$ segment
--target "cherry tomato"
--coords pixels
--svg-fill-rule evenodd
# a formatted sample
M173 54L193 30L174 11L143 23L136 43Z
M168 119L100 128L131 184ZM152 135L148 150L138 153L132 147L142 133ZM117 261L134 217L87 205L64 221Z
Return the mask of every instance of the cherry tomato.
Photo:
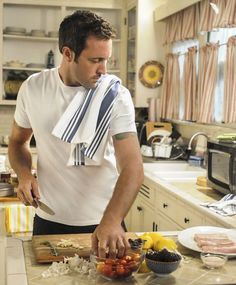
M123 259L121 259L120 262L121 265L126 266L127 265L127 261Z
M123 265L117 265L116 270L117 274L120 276L124 275L125 271L125 267L124 269Z
M115 264L115 260L113 259L106 259L105 262L105 264L110 264L111 265Z
M127 266L132 272L137 270L139 265L138 264L136 261L130 261Z
M100 262L98 263L96 268L98 272L103 272L104 264L104 262Z
M135 261L140 261L141 256L139 255L141 254L137 253L133 255L132 259Z
M111 274L112 270L112 265L108 264L104 264L104 266L102 270L102 273L107 276L109 276Z
M132 257L128 255L124 256L122 259L127 261L125 262L128 262L132 260Z

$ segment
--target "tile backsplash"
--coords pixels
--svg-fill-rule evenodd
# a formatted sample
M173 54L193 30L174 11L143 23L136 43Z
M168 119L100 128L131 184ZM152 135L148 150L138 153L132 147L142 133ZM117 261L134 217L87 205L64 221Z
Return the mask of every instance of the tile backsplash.
M0 137L4 136L5 135L9 135L11 131L13 120L15 110L15 106L0 106Z

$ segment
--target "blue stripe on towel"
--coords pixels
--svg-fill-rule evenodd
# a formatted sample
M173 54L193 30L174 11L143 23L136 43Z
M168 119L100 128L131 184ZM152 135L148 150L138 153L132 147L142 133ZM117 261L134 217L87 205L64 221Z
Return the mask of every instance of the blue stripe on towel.
M83 104L82 105L76 112L69 123L62 137L63 140L69 142L72 140L75 134L81 123L85 113L86 113L88 107L95 92L96 88L94 89L90 89L87 94Z
M95 135L89 147L85 150L85 155L91 158L93 157L97 150L108 128L112 109L114 102L114 100L116 97L119 86L119 82L115 81L114 80L113 85L110 86L109 91L104 98L101 104L98 117L96 130Z

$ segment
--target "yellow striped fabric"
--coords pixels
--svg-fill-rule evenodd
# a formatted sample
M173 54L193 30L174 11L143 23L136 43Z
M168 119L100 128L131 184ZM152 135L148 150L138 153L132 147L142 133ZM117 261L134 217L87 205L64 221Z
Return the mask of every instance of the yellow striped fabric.
M31 206L26 206L22 204L16 204L12 205L6 206L5 211L5 220L6 230L7 234L16 233L27 232L31 232L33 229L33 220L35 213L35 208Z

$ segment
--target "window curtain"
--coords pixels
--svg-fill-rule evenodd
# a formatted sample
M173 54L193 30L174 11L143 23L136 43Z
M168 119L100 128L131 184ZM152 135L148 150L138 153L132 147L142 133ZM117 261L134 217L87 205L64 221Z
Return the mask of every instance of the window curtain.
M192 48L188 48L188 52L185 54L184 65L183 77L184 79L184 114L183 119L186 120L192 121L196 121L197 117L197 70L196 60L197 54L197 47L190 47Z
M199 27L200 31L210 31L214 29L215 28L232 27L236 25L236 0L204 0L200 2L199 15L200 19L199 20Z
M219 27L232 27L236 26L236 0L220 0L225 3L224 7L222 2L221 4L222 6L223 13L222 17L219 20ZM218 0L219 2L221 1L219 0Z
M164 37L164 44L168 44L174 42L182 40L192 39L196 37L198 29L198 21L199 17L198 12L198 5L193 5L167 18L165 22L166 22L166 29Z
M202 123L213 123L213 113L214 99L215 89L217 77L217 64L219 44L214 44L210 43L202 47L199 54L200 58L199 62L198 83L198 111L197 122Z
M166 60L166 66L163 79L163 86L161 98L161 118L168 119L178 119L179 117L179 100L180 78L180 71L179 66L178 55L176 54L168 54Z
M234 37L229 38L227 45L226 62L225 66L224 87L224 122L227 123L235 123L236 121L236 36L232 36Z

